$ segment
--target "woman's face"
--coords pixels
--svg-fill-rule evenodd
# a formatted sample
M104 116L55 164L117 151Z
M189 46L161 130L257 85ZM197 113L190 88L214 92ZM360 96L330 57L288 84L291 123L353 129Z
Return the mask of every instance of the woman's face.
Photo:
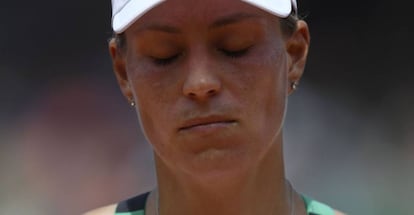
M142 17L125 32L127 48L123 54L116 54L116 47L112 46L114 65L123 93L137 102L137 109L143 129L158 158L170 169L204 177L218 175L228 172L241 171L258 164L274 144L281 140L281 133L287 99L292 82L298 79L301 75L291 75L294 60L287 49L288 40L282 36L278 18L238 0L212 0L208 1L180 0L171 0L163 3L150 11Z

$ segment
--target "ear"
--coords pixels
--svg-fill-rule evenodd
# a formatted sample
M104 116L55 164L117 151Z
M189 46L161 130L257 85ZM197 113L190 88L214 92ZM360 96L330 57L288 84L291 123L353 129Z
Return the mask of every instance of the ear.
M309 31L308 26L305 21L299 20L297 23L297 28L291 36L287 38L286 45L286 49L288 53L289 59L288 81L289 81L288 88L289 86L288 93L290 94L293 92L292 83L299 83L304 71L310 42L310 35Z
M113 69L118 83L123 94L129 102L133 99L133 95L131 86L129 82L129 78L126 69L126 62L125 55L122 49L121 51L117 44L115 38L112 38L109 42L109 51L111 55L113 65Z

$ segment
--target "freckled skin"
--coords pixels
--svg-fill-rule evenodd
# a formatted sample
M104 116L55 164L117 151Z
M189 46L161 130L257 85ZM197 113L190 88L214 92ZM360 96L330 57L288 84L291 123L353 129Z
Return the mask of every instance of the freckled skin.
M146 134L158 155L165 161L174 161L174 167L190 173L201 169L205 166L213 168L228 166L242 166L248 168L249 164L255 164L276 140L280 134L285 110L288 83L287 76L287 59L284 45L284 40L280 33L278 21L273 17L264 16L259 19L247 19L237 23L210 31L206 27L213 19L208 16L196 16L192 14L181 13L179 7L176 11L171 11L171 17L179 17L177 21L169 18L169 23L174 26L179 26L186 33L171 36L167 33L151 32L145 32L138 36L132 33L135 26L158 19L158 15L149 13L136 23L131 30L126 32L129 45L127 56L128 61L127 70L133 92L138 104L140 118ZM208 138L177 133L177 129L183 121L190 118L210 114L220 114L239 121L237 125ZM170 42L179 47L177 52L184 53L174 64L163 67L154 66L145 58L145 54L139 51L150 49L153 43L145 47L148 42L147 38L159 39L161 43ZM227 37L231 39L240 38L241 43L246 40L254 46L247 55L234 60L217 51L217 41ZM202 145L208 151L208 144L218 148L220 141L229 146L219 159L206 159L205 165L200 158L211 157L204 155L205 151L200 150L198 146ZM186 85L192 92L200 88L211 88L217 91L215 95L203 100L190 98L183 92ZM252 7L247 7L243 12L251 12ZM213 9L209 14L222 13ZM258 13L257 9L253 8L254 13ZM215 160L217 165L211 165Z
M136 101L139 118L145 133L154 150L162 208L172 214L265 214L272 210L284 215L287 209L282 147L283 138L282 131L288 96L292 91L290 83L299 81L305 65L309 41L309 34L306 23L299 21L297 31L289 38L281 32L279 18L238 0L215 0L205 1L171 0L163 3L145 14L125 31L127 47L124 51L118 50L114 42L110 43L110 48L118 81L125 96ZM181 199L172 204L165 199ZM200 202L208 202L208 205L200 205ZM209 123L216 120L220 122Z

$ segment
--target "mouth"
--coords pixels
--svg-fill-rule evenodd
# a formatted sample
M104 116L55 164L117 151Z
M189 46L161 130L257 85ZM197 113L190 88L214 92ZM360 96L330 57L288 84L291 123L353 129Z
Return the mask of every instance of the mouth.
M211 116L207 117L202 117L191 119L185 122L179 129L179 131L198 130L206 130L217 129L223 127L223 128L229 126L236 124L237 122L236 120L227 118L228 117L216 116Z

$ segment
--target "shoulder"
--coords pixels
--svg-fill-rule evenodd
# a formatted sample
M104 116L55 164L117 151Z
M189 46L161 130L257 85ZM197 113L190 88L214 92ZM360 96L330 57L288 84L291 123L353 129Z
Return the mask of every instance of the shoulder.
M113 204L111 205L110 205L95 209L87 212L81 215L114 215L116 210L117 204Z
M302 195L302 197L304 201L307 213L313 215L347 215L344 213L334 209L327 205L321 202L320 202L308 197L309 196Z
M148 192L130 198L119 202L115 204L110 205L95 209L87 212L81 215L114 215L118 213L129 213L133 212L134 214L139 212L140 214L144 212L148 196L149 196L149 192Z
M334 215L347 215L345 213L335 210L334 211Z

